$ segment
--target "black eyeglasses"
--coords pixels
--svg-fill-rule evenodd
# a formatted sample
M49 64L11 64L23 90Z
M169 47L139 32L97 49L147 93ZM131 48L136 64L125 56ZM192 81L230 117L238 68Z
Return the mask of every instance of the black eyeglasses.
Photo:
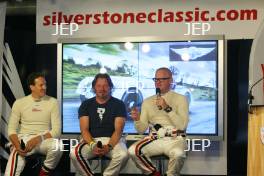
M170 79L170 77L166 77L164 78L152 78L152 79L154 82L163 81Z

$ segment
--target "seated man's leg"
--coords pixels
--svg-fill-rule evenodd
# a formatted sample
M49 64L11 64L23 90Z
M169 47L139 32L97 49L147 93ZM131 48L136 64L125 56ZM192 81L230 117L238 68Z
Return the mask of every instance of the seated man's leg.
M21 156L16 152L15 148L13 148L11 153L10 154L6 168L5 172L5 176L11 176L9 175L19 176L23 170L25 166L25 158Z
M44 171L47 173L48 173L56 167L59 162L61 157L63 153L62 149L58 146L59 144L58 139L48 138L49 139L45 139L40 145L38 150L36 151L42 154L46 155L46 157L43 164L41 173L42 172Z
M105 170L103 175L106 176L115 176L119 175L119 173L122 167L126 165L128 158L128 154L126 145L123 141L123 139L121 139L118 144L116 144L112 151L109 154L109 158L110 156L111 160L108 166Z
M143 139L133 144L130 147L128 151L130 156L135 163L138 168L142 170L143 174L149 175L151 174L155 175L156 172L157 174L157 170L156 168L152 163L150 157L163 154L163 148L164 144L161 143L159 139L155 140L156 139Z
M92 170L90 168L90 164L88 163L88 159L92 158L95 156L92 154L92 150L91 148L88 144L81 142L76 147L71 150L70 155L71 160L76 170L76 174L79 175L88 176L92 176L93 174Z
M167 150L165 150L165 156L166 154L169 158L167 174L167 176L180 176L180 172L183 166L185 158L186 158L186 152L184 151L186 144L185 139L180 137L175 138L177 139L173 139L166 142Z

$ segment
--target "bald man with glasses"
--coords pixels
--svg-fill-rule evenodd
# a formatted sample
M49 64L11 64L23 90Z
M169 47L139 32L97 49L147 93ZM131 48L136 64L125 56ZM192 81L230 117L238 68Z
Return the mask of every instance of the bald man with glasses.
M135 127L139 134L143 134L149 128L149 135L145 138L134 143L129 149L129 155L135 163L138 168L142 170L143 174L150 175L159 176L160 174L152 163L150 157L160 155L165 155L169 157L167 176L171 176L180 175L180 171L183 165L186 154L184 150L186 146L185 136L186 136L185 132L189 119L189 115L188 103L186 97L170 90L173 80L171 71L165 67L157 69L154 79L155 86L159 91L159 93L144 100L141 109L141 114L135 107L131 112L131 117L134 121Z

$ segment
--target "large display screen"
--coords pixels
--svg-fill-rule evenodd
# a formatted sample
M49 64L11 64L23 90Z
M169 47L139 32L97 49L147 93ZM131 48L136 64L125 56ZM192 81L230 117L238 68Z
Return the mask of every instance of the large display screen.
M78 114L78 108L83 101L94 96L91 90L91 84L94 77L97 73L107 73L111 76L114 86L113 96L120 99L125 103L128 113L124 133L133 134L137 133L129 113L131 108L136 106L140 109L141 104L145 98L155 94L155 89L153 79L156 69L162 67L167 67L172 71L173 77L172 90L183 95L187 98L189 105L189 115L190 119L187 130L187 133L191 135L219 135L219 121L222 124L223 117L218 115L219 107L224 105L219 99L219 81L219 74L223 74L223 70L219 71L219 60L224 58L219 58L219 52L223 52L219 47L219 40L200 40L198 41L159 41L137 42L126 43L122 42L72 43L65 43L61 44L61 62L61 93L62 125L63 133L80 133Z

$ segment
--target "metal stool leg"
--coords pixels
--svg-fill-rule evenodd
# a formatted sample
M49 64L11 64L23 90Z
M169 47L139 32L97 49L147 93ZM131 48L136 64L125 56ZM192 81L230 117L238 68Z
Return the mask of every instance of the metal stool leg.
M161 174L162 175L166 174L165 173L165 167L164 169L165 165L164 163L167 158L168 160L168 157L164 155L159 155L157 156L150 157L153 159L151 160L156 160L156 162L157 168Z
M111 160L109 157L105 156L102 157L97 159L100 161L100 168L101 172L100 170L101 174L99 175L103 176L103 173L106 167L106 163L108 159L108 161Z
M98 159L100 160L100 171L101 169L100 173L102 173L99 175L103 176L103 170L104 172L103 167L103 162L102 158Z

